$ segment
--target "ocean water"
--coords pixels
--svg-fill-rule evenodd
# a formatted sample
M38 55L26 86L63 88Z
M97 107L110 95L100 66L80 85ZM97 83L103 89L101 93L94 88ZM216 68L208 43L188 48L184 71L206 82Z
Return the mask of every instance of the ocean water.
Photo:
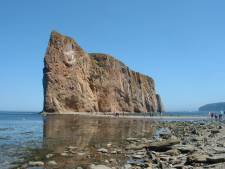
M29 153L28 148L37 148L42 146L43 138L43 118L39 113L35 112L10 112L0 111L0 169L6 169L10 168L11 164L16 161L22 161L24 156ZM162 115L171 116L207 116L209 112L167 112ZM56 130L52 129L51 131L47 131L52 134Z
M43 122L42 117L38 113L28 112L2 112L4 111L0 112L0 168L2 169L6 169L10 168L10 164L16 161L20 161L23 160L23 156L27 153L28 153L28 148L37 148L41 146L42 145L43 133Z

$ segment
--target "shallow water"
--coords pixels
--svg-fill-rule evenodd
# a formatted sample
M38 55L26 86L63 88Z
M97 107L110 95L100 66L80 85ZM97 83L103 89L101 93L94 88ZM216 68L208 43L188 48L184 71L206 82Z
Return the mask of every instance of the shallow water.
M42 146L43 127L43 123L42 118L38 113L24 112L0 112L0 168L3 169L7 169L11 166L10 163L23 159L24 154L26 154L27 150L27 148L33 148Z
M101 117L70 115L51 115L43 118L42 116L37 113L27 112L0 112L0 169L7 169L10 167L10 163L22 160L24 155L28 153L27 148L38 148L43 146L54 150L55 152L60 153L65 149L65 147L70 145L77 146L81 149L95 145L95 147L100 148L110 142L121 144L122 141L128 137L140 137L145 136L150 137L155 130L152 128L153 120L149 119L132 119ZM187 116L186 112L175 113L166 113L166 115L176 115ZM202 116L202 113L195 113ZM176 118L168 120L176 120Z
M94 145L98 145L100 147L110 142L115 144L120 143L129 137L142 137L151 136L153 132L152 127L153 121L148 119L121 118L113 117L99 117L93 116L71 115L49 115L45 118L44 127L44 141L46 146L54 148L54 150L60 149L62 150L61 146L65 147L69 145L78 146L81 148L85 148L87 146ZM58 143L58 145L54 145Z
M127 118L107 116L101 117L103 116L76 115L69 114L65 115L49 115L45 117L44 124L44 147L49 150L53 151L54 154L58 154L56 157L58 165L58 168L75 168L81 166L84 168L91 164L101 162L106 156L97 153L97 149L106 148L108 144L111 144L112 146L109 151L117 149L121 150L120 154L114 154L112 158L118 159L118 163L123 164L126 160L124 159L126 138L149 138L153 135L154 131L154 126L153 128L154 121L150 119L132 118ZM59 154L71 152L67 150L70 147L74 147L70 158L62 156Z

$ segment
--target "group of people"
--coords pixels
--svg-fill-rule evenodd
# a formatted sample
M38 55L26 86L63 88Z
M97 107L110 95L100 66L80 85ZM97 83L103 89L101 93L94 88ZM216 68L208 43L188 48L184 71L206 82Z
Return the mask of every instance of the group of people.
M225 116L225 111L220 111L219 113L213 112L209 112L209 118L212 119L218 120L221 121L223 120L223 116Z

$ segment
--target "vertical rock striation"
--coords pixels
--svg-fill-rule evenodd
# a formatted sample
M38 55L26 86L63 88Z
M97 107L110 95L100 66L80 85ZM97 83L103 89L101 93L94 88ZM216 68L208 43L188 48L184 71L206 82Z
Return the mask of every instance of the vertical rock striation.
M157 112L164 112L165 110L163 103L159 94L156 94L156 95L158 106Z
M44 97L44 112L55 112L59 113L70 112L155 112L160 110L159 105L155 89L154 79L141 74L130 69L125 65L110 55L94 53L87 54L73 39L66 36L64 36L56 32L52 32L44 61L43 77Z

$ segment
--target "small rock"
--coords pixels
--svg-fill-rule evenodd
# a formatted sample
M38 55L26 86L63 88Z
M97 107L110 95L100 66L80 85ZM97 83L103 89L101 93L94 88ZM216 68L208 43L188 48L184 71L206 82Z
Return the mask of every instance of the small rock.
M147 169L152 169L152 162L150 160L147 164Z
M86 153L84 152L78 152L77 155L82 156L86 155Z
M54 156L53 154L47 154L46 157L48 159Z
M146 147L146 144L134 145L136 144L130 144L124 149L129 150L138 150L142 149Z
M214 150L216 154L220 154L225 153L225 148L221 147L216 147L212 149Z
M115 150L111 151L111 154L117 154L117 152L118 151Z
M108 150L104 148L101 148L96 151L103 153L108 153Z
M164 153L172 156L176 156L180 154L180 151L176 149L172 149L167 151Z
M96 165L92 164L91 166L90 164L90 169L111 169L111 168L104 165Z
M191 145L178 145L174 146L174 147L183 153L186 153L195 151L195 147Z
M208 155L198 153L197 151L196 153L194 153L188 156L187 159L187 163L191 164L192 163L205 163L207 160Z
M31 161L27 164L30 166L44 166L44 162L40 161Z
M218 129L212 129L211 132L212 134L216 134L220 132Z
M112 158L108 161L113 164L117 164L117 163L116 159L112 159Z
M67 148L71 150L77 149L77 147L73 146L68 146Z
M168 140L158 141L150 143L147 147L148 150L163 151L171 149L171 146L175 145L180 143L180 140L178 139L170 139Z
M131 156L136 159L141 159L145 157L144 155L135 154Z
M184 169L184 165L182 164L177 164L173 166L173 168L180 169Z
M65 152L61 153L61 156L65 156L65 157L69 156L69 154Z
M109 148L113 145L110 143L108 143L107 146Z
M132 165L130 164L125 164L123 168L121 169L132 169Z
M193 140L191 141L201 141L206 140L202 137L195 137L191 139Z
M137 138L127 138L126 140L129 142L138 142L140 140Z
M212 163L216 163L225 162L225 154L221 155L215 155L211 157L207 157L207 162Z
M58 164L53 160L51 161L49 161L48 164L50 166L54 166Z
M169 139L172 135L171 131L167 128L162 128L164 129L160 129L158 132L159 136L164 139Z

